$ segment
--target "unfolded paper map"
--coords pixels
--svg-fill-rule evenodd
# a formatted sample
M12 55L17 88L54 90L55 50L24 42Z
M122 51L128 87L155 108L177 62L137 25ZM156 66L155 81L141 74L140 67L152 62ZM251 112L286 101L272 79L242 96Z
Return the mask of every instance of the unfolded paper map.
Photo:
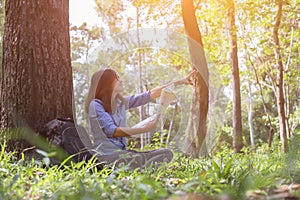
M158 117L161 117L161 115L164 111L172 102L177 101L177 96L174 94L173 89L174 91L174 86L173 84L163 89L160 96L158 103L159 103L156 110L157 110L157 113L149 117L135 125L132 127L135 128L142 127L151 121L152 121Z

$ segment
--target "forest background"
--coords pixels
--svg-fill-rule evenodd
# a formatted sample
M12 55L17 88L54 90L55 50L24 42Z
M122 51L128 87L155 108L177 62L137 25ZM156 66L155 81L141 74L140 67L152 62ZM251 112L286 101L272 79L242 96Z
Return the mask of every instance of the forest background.
M280 138L280 120L278 112L278 67L276 57L276 46L274 42L274 30L277 13L277 2L271 1L263 4L257 1L236 1L235 6L235 15L236 27L241 98L241 117L243 129L242 133L244 143L248 146L267 142L271 143L270 139L274 129L276 138ZM105 3L96 2L96 9L102 24L91 27L87 24L71 27L72 60L75 73L86 68L80 65L89 63L96 51L97 44L113 40L118 34L131 32L135 34L138 29L169 29L179 34L185 34L182 18L180 1L169 2L165 1L109 1ZM232 48L231 41L230 2L200 2L195 2L195 13L201 34L204 48L209 68L210 78L209 88L210 92L209 113L209 123L214 127L207 136L207 140L213 140L221 135L230 141L233 131L233 96L234 96L231 58ZM128 53L127 57L114 62L111 67L116 68L124 78L127 94L144 91L162 83L172 77L184 76L190 69L188 56L180 55L179 49L185 47L184 40L177 40L175 44L169 43L174 52L169 52L163 49L136 49ZM279 32L280 50L284 69L283 80L285 121L287 139L299 132L299 83L297 79L299 75L299 45L297 41L299 34L299 2L295 1L284 2ZM83 91L75 91L75 97L78 101L76 105L83 104L79 96L84 97ZM188 107L188 102L182 98L180 102L183 108ZM131 119L133 124L145 116L137 119ZM137 111L129 117L139 116ZM115 55L120 54L119 50L115 48ZM115 56L110 50L111 57ZM212 141L207 142L214 146ZM78 82L83 81L82 76ZM166 74L166 69L171 74ZM168 122L164 126L169 127ZM103 51L102 56L107 54ZM131 83L130 79L136 80ZM144 113L146 116L150 113Z
M290 183L298 180L295 172L300 168L297 159L291 162L291 154L286 155L281 151L288 151L281 148L280 126L284 123L286 128L286 138L291 150L298 155L298 148L291 144L297 144L297 139L300 133L299 127L300 117L299 103L300 99L299 67L300 44L298 40L300 32L300 6L298 0L282 1L282 16L280 25L278 29L280 45L281 62L283 67L284 121L280 121L278 107L278 71L277 46L274 40L274 31L277 25L276 21L278 14L278 1L235 1L235 15L240 79L242 132L245 154L249 151L255 154L252 159L259 159L263 167L253 167L251 161L248 168L239 168L246 171L253 168L263 173L272 174L279 169L283 169L284 179L279 173L282 182ZM229 16L230 4L226 1L200 1L195 3L195 14L202 37L204 49L206 53L210 78L210 105L209 120L213 129L209 129L206 140L208 148L207 154L215 158L211 160L204 160L192 165L197 168L190 175L209 166L205 175L200 173L197 180L191 181L182 177L178 179L171 179L171 185L167 191L173 193L178 190L171 187L178 186L183 190L188 191L212 194L225 192L221 181L226 181L228 188L235 186L234 193L243 185L241 179L246 182L250 180L256 183L257 189L266 187L259 178L260 173L247 177L234 176L234 165L244 163L230 157L224 161L218 159L224 157L224 153L232 154L233 134L233 99L231 58L232 48L230 39L232 29ZM88 22L78 26L70 25L71 47L71 53L73 72L74 96L78 121L84 123L82 108L91 72L99 66L92 67L90 60L99 55L105 55L106 49L96 49L104 42L120 38L115 35L141 29L169 29L179 34L185 34L180 1L117 1L96 2L96 10L102 21L101 25L89 26ZM121 75L127 83L126 88L127 94L144 91L167 80L171 77L182 77L192 69L186 58L166 51L154 49L137 49L124 57L115 61L112 65ZM189 106L188 98L181 98L179 104L172 105L166 114L167 121L162 128L166 133L170 130L176 133L181 126L180 119L185 111ZM165 144L161 132L156 140L149 140L133 141L132 146L138 147L157 146ZM129 122L134 123L151 114L149 108L144 108L145 114L138 110L132 110L129 114ZM270 153L268 162L264 162L257 157L260 151ZM4 28L4 1L1 5L1 35ZM191 97L192 90L182 90L180 97ZM119 49L113 49L109 52L111 57L120 54ZM187 44L180 43L170 44L173 48L178 49ZM188 167L184 162L195 162L188 159L179 161L181 166ZM141 187L141 191L152 191L147 186ZM292 162L291 171L284 171ZM170 179L166 178L162 184L169 184ZM168 196L163 189L160 194L164 197ZM218 182L216 188L207 185ZM149 184L157 190L157 183ZM276 156L279 160L282 164L276 163ZM131 77L136 77L136 81L131 81ZM206 177L210 177L210 181L205 182ZM175 109L177 114L172 118ZM199 185L206 183L204 188ZM235 171L242 176L241 171ZM131 186L132 182L125 182ZM178 164L173 163L176 169ZM205 187L210 188L205 192ZM254 184L249 186L255 188ZM270 168L271 164L275 169ZM138 71L140 76L136 76ZM159 180L158 175L155 180Z

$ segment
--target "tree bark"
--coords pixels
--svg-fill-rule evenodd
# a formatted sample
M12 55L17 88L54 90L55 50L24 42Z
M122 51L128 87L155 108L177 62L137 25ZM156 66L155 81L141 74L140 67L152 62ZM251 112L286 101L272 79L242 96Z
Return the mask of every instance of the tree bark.
M240 86L239 70L238 61L237 35L237 32L235 22L235 16L234 1L232 0L230 2L229 14L230 20L230 25L231 47L231 64L232 70L233 84L233 114L232 118L233 124L233 145L234 151L235 153L239 153L243 146L242 129L241 105Z
M186 135L184 147L184 151L185 153L194 157L204 156L207 155L206 143L205 141L207 130L207 120L209 96L208 82L208 71L203 45L201 33L198 27L197 21L196 21L194 4L193 0L181 0L182 9L182 13L186 34L188 35L189 49L191 57L192 66L199 72L195 77L195 83L193 96L190 110L191 110L186 131Z
M280 44L278 35L278 31L280 26L282 14L282 10L283 2L284 1L280 0L278 2L278 9L274 26L273 36L275 47L274 52L275 50L275 54L276 64L278 69L277 78L277 97L276 95L277 100L277 104L278 114L280 126L280 137L282 146L282 150L287 153L288 147L287 134L285 118L285 104L283 87L284 83L283 76L284 71L281 54L280 49Z
M28 1L20 0L7 0L5 8L5 23L3 49L3 65L1 87L1 100L0 105L1 111L0 124L1 128L5 128L28 127L35 132L39 132L45 123L54 118L63 118L68 117L72 118L72 99L73 91L70 52L69 19L69 0L32 0Z

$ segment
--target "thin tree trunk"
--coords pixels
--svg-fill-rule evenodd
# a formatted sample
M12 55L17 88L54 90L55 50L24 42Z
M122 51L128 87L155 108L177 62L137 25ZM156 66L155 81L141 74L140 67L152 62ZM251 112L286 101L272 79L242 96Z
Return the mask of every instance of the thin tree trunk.
M197 69L198 72L195 78L195 86L190 111L191 109L191 114L188 123L186 131L186 137L184 147L184 152L194 157L204 156L207 155L206 144L205 140L206 136L207 128L208 100L209 102L208 77L208 70L204 51L203 46L201 34L196 20L195 13L194 4L193 0L181 0L182 9L182 13L186 34L188 35L189 49L191 57L191 61L194 69Z
M249 106L248 117L248 121L250 132L250 138L251 146L254 147L255 147L254 135L253 126L252 119L253 121L253 102L252 91L250 81L249 82Z
M247 54L248 55L248 59L253 69L255 75L256 81L259 87L259 91L261 96L262 101L264 110L264 112L266 115L268 120L269 130L269 138L268 143L269 147L271 147L273 138L274 131L274 127L273 127L270 115L267 108L265 99L263 93L263 89L261 84L259 80L257 69L255 68L254 64L251 59L249 55ZM245 49L247 49L246 45L245 44Z
M284 93L284 97L286 100L285 104L285 108L286 114L285 113L286 118L285 119L286 123L287 137L291 138L293 133L292 131L289 123L290 109L290 102L287 96L288 96L289 92L290 92L289 89L290 89L289 85L285 85L284 88L285 88ZM285 69L286 73L289 69L290 62L291 58L293 44L294 34L294 24L292 24L291 27L290 45L289 49L289 53L288 57L285 67L284 71ZM298 15L295 15L295 19L296 17Z
M287 96L288 95L290 91L289 90L289 85L285 85L284 83L283 87L284 99L286 99L285 103L284 107L285 105L285 120L286 132L287 138L290 138L292 136L290 130L289 122L290 110L290 105L289 100Z
M141 53L140 49L137 50L138 58L138 93L142 93L143 91L142 75L141 60ZM137 17L136 20L136 24L137 38L138 48L140 47L140 43L139 26L139 9L140 8L136 7L136 13ZM147 137L147 133L142 133L144 134L141 134L140 142L141 146L140 148L143 149L146 143ZM139 109L139 119L140 121L144 120L144 115L145 117L144 110L144 106L140 106Z
M283 2L284 1L280 0L278 2L278 9L276 17L276 21L275 21L273 34L275 46L275 54L276 64L278 69L277 78L277 102L278 114L280 126L280 135L282 146L282 150L287 153L288 148L288 144L286 131L285 114L285 104L283 87L284 83L283 76L283 70L284 72L280 48L280 44L278 35L278 31L280 26L282 14L282 10Z
M70 54L69 19L68 15L69 5L69 0L54 0L50 1L34 0L29 1L19 0L6 1L5 12L6 10L3 49L3 69L1 85L1 97L0 106L1 110L0 123L1 128L30 127L33 131L38 132L42 129L43 125L50 120L59 117L63 118L68 117L72 118L72 97L73 91L71 61Z
M171 119L168 132L166 140L166 145L169 146L169 141L171 136L172 128L173 130L173 125L175 117L176 112L178 108L176 107L178 107L177 102L174 107L174 110L173 110Z
M237 37L236 32L237 32L235 23L235 19L234 0L230 0L231 6L229 10L230 21L231 29L230 27L231 43L231 64L232 68L233 86L233 114L232 118L233 124L233 146L235 153L239 153L243 146L242 129L241 105L240 86L239 69L238 62L238 58Z
M272 143L274 134L274 130L272 126L271 126L269 130L269 136L268 143L268 147L271 148Z

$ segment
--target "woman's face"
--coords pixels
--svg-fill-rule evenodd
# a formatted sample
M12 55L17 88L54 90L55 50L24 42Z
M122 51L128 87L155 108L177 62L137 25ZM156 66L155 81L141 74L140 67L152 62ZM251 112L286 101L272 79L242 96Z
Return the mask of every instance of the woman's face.
M114 92L117 93L122 93L123 91L123 85L122 80L121 80L119 75L117 73L116 75L116 80L114 82Z

